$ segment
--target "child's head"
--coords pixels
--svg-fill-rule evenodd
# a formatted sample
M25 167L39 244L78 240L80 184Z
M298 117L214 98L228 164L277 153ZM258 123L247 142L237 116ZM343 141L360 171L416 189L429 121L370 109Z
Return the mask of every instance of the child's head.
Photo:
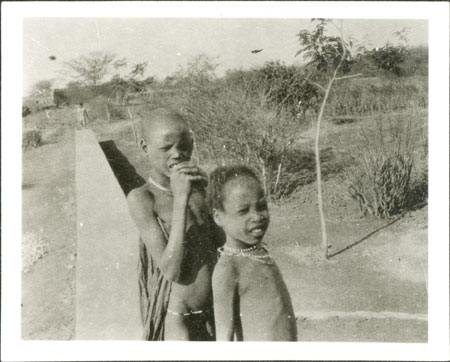
M193 146L193 142L188 125L185 121L178 113L165 109L160 108L152 111L145 120L141 122L142 130L142 136L141 145L143 149L148 155L152 170L162 176L170 177L172 168L177 164L184 161L189 161L191 157Z
M211 173L210 177L208 193L209 202L212 209L215 222L223 229L227 237L227 242L238 248L244 248L259 243L263 238L268 227L270 219L267 204L261 184L255 173L251 169L246 166L228 166L218 168Z

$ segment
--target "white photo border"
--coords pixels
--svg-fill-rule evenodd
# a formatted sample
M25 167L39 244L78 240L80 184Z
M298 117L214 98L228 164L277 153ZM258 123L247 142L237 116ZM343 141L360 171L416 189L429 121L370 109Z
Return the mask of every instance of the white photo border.
M449 121L449 3L443 2L194 2L2 2L2 134L2 285L1 328L2 360L16 361L41 360L55 361L80 360L247 360L354 360L449 360L449 193L448 173ZM66 342L38 341L25 341L20 338L20 306L21 284L20 266L21 214L21 148L22 56L22 20L29 17L98 17L235 18L286 18L421 19L428 20L429 44L429 257L429 326L428 343L290 343L238 343L126 342L105 341L99 342L70 341Z

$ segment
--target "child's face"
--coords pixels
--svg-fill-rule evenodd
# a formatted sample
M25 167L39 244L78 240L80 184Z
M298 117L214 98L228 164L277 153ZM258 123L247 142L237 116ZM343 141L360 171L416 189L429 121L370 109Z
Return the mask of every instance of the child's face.
M146 138L148 141L146 151L149 157L150 163L154 171L169 178L174 166L180 162L189 161L192 153L193 143L189 130L185 124L168 120L168 123L158 122L152 127L151 132L146 133Z
M259 243L263 238L268 227L270 218L266 201L260 183L256 180L250 177L239 177L230 181L225 185L224 190L223 210L214 210L214 218L217 224L222 227L227 237L227 242L238 248L244 248Z

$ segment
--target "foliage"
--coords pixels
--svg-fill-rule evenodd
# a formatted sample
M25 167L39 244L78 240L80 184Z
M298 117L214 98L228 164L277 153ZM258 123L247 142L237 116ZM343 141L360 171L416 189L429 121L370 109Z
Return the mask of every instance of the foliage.
M427 79L423 79L417 77L403 80L384 78L366 78L356 79L351 82L344 82L338 85L332 90L329 101L329 106L326 111L327 116L337 117L346 116L353 117L378 113L397 112L409 109L420 108L424 109L428 107L428 84Z
M175 74L173 80L179 84L188 84L193 87L201 87L206 85L216 79L216 71L218 64L214 63L212 59L202 53L192 58L187 64L186 68L180 68ZM171 81L170 77L166 78L167 82Z
M66 67L73 73L73 77L78 80L84 85L98 85L107 73L117 55L103 52L92 52L87 55L83 55L76 59L73 59L65 63Z
M407 49L402 46L395 46L390 44L386 44L386 45L380 48L376 48L368 52L368 55L378 69L385 71L390 72L398 76L401 75L401 69L400 65L404 62L408 53Z
M295 124L292 118L287 114L277 112L270 107L263 93L253 97L245 96L244 90L238 88L222 87L212 84L208 84L203 87L183 90L179 94L180 98L178 102L182 111L193 129L197 143L202 146L197 149L197 155L201 163L208 163L211 167L229 164L241 163L246 164L257 170L261 177L267 197L280 194L278 187L282 176L283 160L284 154L291 144L295 135Z
M321 124L329 95L335 81L342 79L337 77L338 73L348 73L355 62L350 51L349 46L344 40L342 34L342 24L340 30L341 36L338 37L325 35L325 27L332 22L326 19L314 19L318 21L313 31L302 30L298 35L301 48L296 54L303 54L305 58L309 61L307 66L313 69L313 79L321 80L325 80L326 84L325 86L315 83L324 93L318 114L314 149L315 153L316 167L318 208L320 217L322 236L322 241L321 246L324 253L324 257L328 259L328 243L325 216L323 208L322 185L322 169L320 155L320 142Z
M246 70L237 70L229 71L224 78L224 86L237 87L245 91L246 96L254 97L259 93L263 93L267 99L269 105L278 111L286 111L290 113L298 119L303 119L307 110L312 110L316 111L319 94L316 86L309 82L303 68L294 65L288 66L278 61L271 61L265 63L263 67Z
M28 130L23 133L22 146L23 150L24 149L31 147L35 148L39 147L43 145L42 135L40 131L36 130Z
M376 120L376 128L371 132L361 131L361 139L358 153L355 160L355 165L349 170L349 185L348 189L351 197L359 202L360 209L363 215L370 215L379 218L387 218L402 212L408 205L410 190L411 173L414 163L414 150L417 144L417 133L412 126L412 122L401 118L386 117L378 116Z
M356 62L351 53L349 48L351 44L346 44L341 36L331 36L325 34L326 27L332 22L328 19L312 19L316 21L316 25L313 31L303 30L297 34L301 48L296 55L301 55L308 60L307 64L319 72L326 73L339 68L342 73L348 73Z
M22 106L22 117L25 117L32 113L30 108L27 106Z
M401 66L405 61L409 54L409 50L407 46L407 38L408 28L404 28L400 31L396 32L393 34L397 39L397 44L395 45L388 42L387 44L380 48L375 48L365 54L371 59L377 69L399 76L402 74L402 70Z
M103 96L107 98L114 98L115 96L114 90L112 89L108 83L98 85L94 86L76 87L72 87L64 89L55 89L54 94L54 101L55 105L59 106L63 104L73 104L86 103L98 96Z
M41 80L34 84L32 88L31 95L36 97L37 96L44 97L46 98L50 96L52 91L53 82L50 80Z
M109 99L104 96L100 95L89 101L89 107L88 112L90 117L94 120L106 120L111 121L109 120L125 119L127 118L125 109L112 103Z

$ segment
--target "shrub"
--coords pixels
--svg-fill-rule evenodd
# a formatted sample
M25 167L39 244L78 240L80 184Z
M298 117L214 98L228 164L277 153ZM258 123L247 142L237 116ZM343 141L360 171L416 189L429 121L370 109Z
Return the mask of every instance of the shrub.
M36 148L42 146L43 143L42 138L41 132L37 130L29 130L24 132L23 137L22 144L22 148L25 149L31 147Z
M404 210L408 200L411 172L413 161L409 156L397 154L388 156L384 155L371 154L373 155L365 155L364 160L356 173L352 183L349 188L350 196L358 201L361 210L364 215L369 215L381 218L390 217Z
M278 194L283 164L283 157L295 137L296 128L295 119L285 112L279 112L269 106L267 99L262 92L254 96L245 95L245 91L239 88L220 86L215 83L210 83L201 87L187 88L178 94L180 108L189 122L194 132L198 146L197 153L201 163L209 164L213 167L233 163L244 163L256 170L261 178L267 196Z
M31 110L30 108L26 106L22 106L22 117L26 117L27 115L31 114Z
M126 110L122 107L115 105L108 101L107 97L99 96L89 101L88 113L92 120L112 120L123 119L127 118L126 114Z
M408 51L403 45L396 46L389 44L387 44L381 48L377 48L367 53L369 57L374 63L377 68L384 71L391 72L399 77L401 74L401 69L400 65L405 61Z
M370 215L379 218L388 218L405 210L410 206L411 184L411 174L414 163L414 150L416 142L416 133L410 120L406 122L403 118L395 119L386 116L384 120L381 116L376 119L377 128L369 134L362 132L362 141L355 159L355 166L351 167L348 173L348 190L352 198L358 201L361 212L365 215ZM387 128L385 122L389 123Z
M265 63L263 67L253 69L246 71L240 70L228 72L225 78L225 82L229 85L243 89L247 95L254 96L261 92L266 96L270 105L277 109L284 109L294 115L298 114L303 118L307 110L313 109L314 111L317 106L319 95L317 87L306 80L307 77L303 68L294 65L288 66L278 61L271 61Z

